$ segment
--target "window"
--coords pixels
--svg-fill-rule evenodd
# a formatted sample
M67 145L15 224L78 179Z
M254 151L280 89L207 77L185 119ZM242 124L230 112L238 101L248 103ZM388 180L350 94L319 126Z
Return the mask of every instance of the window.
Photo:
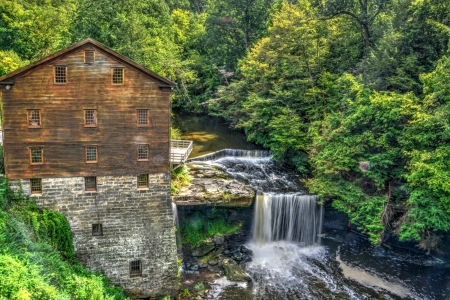
M123 68L113 68L112 71L112 84L123 84L123 75L124 71Z
M34 178L30 180L31 184L31 194L41 194L42 192L42 182L40 178Z
M102 236L103 234L102 228L102 224L92 224L92 235L95 236Z
M137 110L138 117L137 120L137 126L149 126L149 110L147 109L141 109Z
M149 183L148 182L148 174L139 174L137 180L138 178L138 188L147 188Z
M85 53L85 61L86 63L90 63L95 61L95 51L91 50L86 50Z
M90 177L85 177L85 190L88 191L96 191L97 189L97 184L96 177L94 176L88 176Z
M98 150L97 146L87 146L86 148L85 146L86 162L87 163L97 163L98 161Z
M149 149L148 145L138 145L137 154L138 161L147 161L149 158Z
M97 110L91 109L89 110L84 110L85 122L85 127L97 127Z
M30 150L30 164L43 164L43 148L39 147L31 147Z
M141 262L140 260L130 261L130 277L140 277L142 274L142 267Z
M34 110L27 110L28 123L28 127L31 128L40 128L41 126L41 119L40 110L36 109L32 109Z
M67 81L67 67L60 67L58 66L54 68L55 76L55 83L66 83Z

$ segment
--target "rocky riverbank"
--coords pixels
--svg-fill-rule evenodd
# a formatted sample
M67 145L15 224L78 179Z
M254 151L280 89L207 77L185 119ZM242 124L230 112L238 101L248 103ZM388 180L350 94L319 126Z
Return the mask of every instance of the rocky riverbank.
M192 163L186 166L192 179L189 185L181 189L178 194L172 197L173 202L180 206L187 205L200 205L204 204L219 207L250 207L255 196L255 191L250 187L244 183L231 178L222 170L216 166L200 163Z

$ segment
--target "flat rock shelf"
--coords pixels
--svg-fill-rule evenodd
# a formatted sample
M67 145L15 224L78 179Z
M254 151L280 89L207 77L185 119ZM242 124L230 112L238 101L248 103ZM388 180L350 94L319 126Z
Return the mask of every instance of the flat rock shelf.
M180 190L179 194L172 197L172 201L178 205L200 205L204 204L221 207L250 207L255 196L255 191L246 184L235 179L230 178L229 175L216 166L199 163L192 163L185 166L189 169L189 174L192 178L191 183Z

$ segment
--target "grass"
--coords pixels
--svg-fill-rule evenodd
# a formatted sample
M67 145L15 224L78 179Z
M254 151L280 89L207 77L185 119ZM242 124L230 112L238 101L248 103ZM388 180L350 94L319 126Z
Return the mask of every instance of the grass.
M200 246L204 242L208 239L216 235L226 235L238 232L242 224L236 224L227 222L227 216L226 209L213 209L211 212L205 215L198 212L192 215L191 217L182 219L180 225L180 231L183 244L188 245L193 248Z
M12 193L3 177L0 181L0 299L18 299L25 300L29 299L86 300L115 300L128 299L120 288L113 287L108 278L99 273L92 272L86 269L76 260L70 227L66 218L60 213L38 208L35 201L25 198L19 193Z

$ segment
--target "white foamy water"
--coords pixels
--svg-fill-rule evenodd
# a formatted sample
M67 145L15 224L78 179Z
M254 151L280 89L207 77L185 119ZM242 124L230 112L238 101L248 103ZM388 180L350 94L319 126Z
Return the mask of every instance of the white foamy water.
M276 299L282 295L292 299L317 299L317 297L328 295L345 295L344 299L358 299L354 291L342 285L322 267L320 263L326 260L326 249L319 246L303 247L297 243L287 242L273 242L260 246L252 244L247 245L254 252L253 261L249 265L247 271L254 280L254 293L255 299ZM322 291L316 289L317 286L322 286Z

